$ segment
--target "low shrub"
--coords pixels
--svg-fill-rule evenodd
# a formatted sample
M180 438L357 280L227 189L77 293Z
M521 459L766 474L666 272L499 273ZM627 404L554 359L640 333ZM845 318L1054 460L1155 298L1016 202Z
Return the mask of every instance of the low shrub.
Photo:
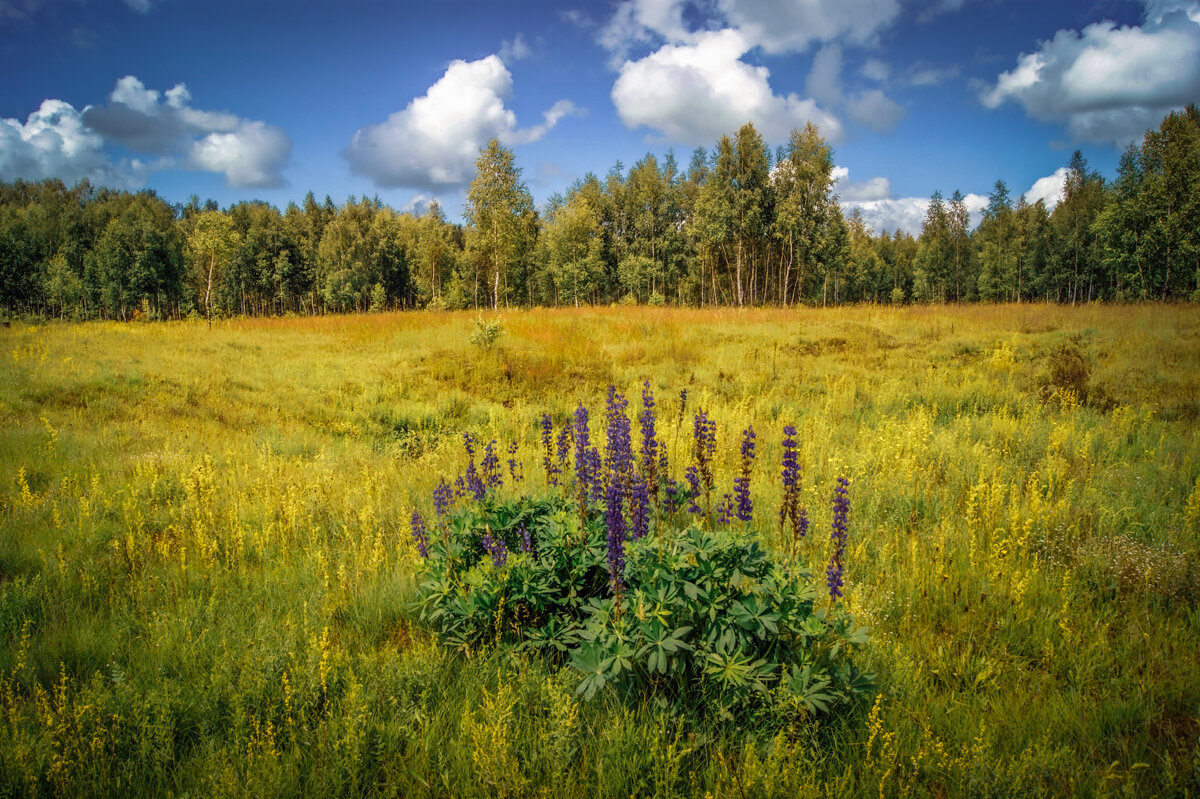
M576 464L570 469L568 444L546 445L547 488L515 499L499 499L500 471L486 456L477 469L474 440L467 434L468 466L453 487L444 480L435 492L436 521L428 526L422 513L413 511L413 536L426 563L419 601L421 617L445 644L469 652L489 647L506 647L572 666L579 674L577 693L589 699L602 691L647 698L679 711L739 722L765 716L779 720L841 710L872 689L873 677L856 668L852 656L868 638L839 601L849 509L848 482L840 479L834 499L834 555L825 571L824 587L793 557L775 557L760 546L752 524L730 529L736 505L729 494L711 514L707 512L714 428L702 410L696 414L697 463L688 469L688 488L666 478L665 452L655 450L654 413L642 414L642 468L635 467L624 398L610 388L605 459L588 446L586 409L577 410L573 423ZM807 514L797 506L795 446L785 440L783 520L802 538L808 530ZM751 429L742 438L742 469L735 483L737 519L752 519L749 491L754 437ZM544 442L553 438L546 418ZM653 395L642 394L653 410Z

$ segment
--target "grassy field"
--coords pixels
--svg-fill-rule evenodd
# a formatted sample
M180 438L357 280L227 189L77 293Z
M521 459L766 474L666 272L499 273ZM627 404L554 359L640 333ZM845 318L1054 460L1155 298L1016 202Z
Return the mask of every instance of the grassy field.
M489 353L469 344L472 316L435 313L167 324L52 324L0 330L0 795L804 796L1200 795L1200 314L1194 306L1066 307L1032 305L767 311L631 309L502 313L505 334ZM655 386L666 415L681 388L719 422L718 484L728 487L736 465L736 437L749 422L760 432L755 492L767 545L781 545L775 528L782 426L799 427L804 500L815 525L804 555L819 566L829 556L830 493L839 473L852 480L846 602L873 635L860 660L877 674L878 694L853 713L775 728L735 729L676 718L645 701L574 697L577 676L498 651L456 656L429 639L412 608L418 559L406 525L413 506L429 512L431 487L462 469L461 432L519 443L528 480L540 485L539 414L565 420L580 400L598 414L610 382L636 399L643 379ZM687 421L672 454L676 478L686 464Z

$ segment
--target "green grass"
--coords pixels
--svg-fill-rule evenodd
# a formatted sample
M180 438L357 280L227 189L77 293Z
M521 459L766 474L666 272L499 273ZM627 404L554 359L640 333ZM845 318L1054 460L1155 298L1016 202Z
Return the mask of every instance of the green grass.
M1198 795L1200 779L1200 316L1192 306L1064 307L1039 305L767 311L635 309L503 313L504 335L489 353L470 345L473 316L439 313L168 324L17 325L0 333L0 794L254 794L455 796ZM461 431L521 443L526 475L540 485L539 414L548 410L561 424L580 400L597 412L610 381L634 399L644 378L656 388L676 477L686 464L690 415L675 439L674 398L682 387L719 421L719 484L731 485L739 431L753 422L761 443L753 493L762 520L777 510L781 426L799 427L805 498L816 531L803 554L816 564L827 558L830 489L839 472L852 479L847 604L874 632L862 659L880 675L878 700L851 714L777 730L704 727L610 695L584 703L572 695L578 677L493 651L462 658L434 645L410 611L417 559L406 530L410 508L429 509L432 485L461 469ZM1050 366L1063 345L1076 348L1090 368L1085 397L1053 392ZM768 522L760 533L769 547L783 543Z

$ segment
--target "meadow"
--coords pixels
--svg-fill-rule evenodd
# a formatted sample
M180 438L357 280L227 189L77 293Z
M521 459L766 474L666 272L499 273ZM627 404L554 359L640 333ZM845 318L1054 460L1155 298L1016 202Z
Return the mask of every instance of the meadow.
M474 315L442 312L162 323L12 324L0 333L0 795L801 796L1200 795L1200 315L1194 305L1062 306L1037 304L761 310L604 309L501 312L504 333L490 350L471 344ZM575 693L578 674L498 647L457 653L436 642L414 610L421 561L407 527L413 508L430 514L432 488L463 469L462 434L516 444L528 484L542 485L540 415L562 424L581 401L598 414L610 384L635 399L646 379L659 394L674 477L683 476L690 420L675 428L672 405L681 388L717 422L717 484L728 487L738 466L737 437L751 423L760 436L753 488L765 548L786 547L777 525L782 427L796 425L803 501L813 522L801 554L819 570L830 554L831 495L839 474L851 481L844 603L871 635L858 659L877 675L874 695L847 712L742 728L674 714L657 703L601 692L587 701Z

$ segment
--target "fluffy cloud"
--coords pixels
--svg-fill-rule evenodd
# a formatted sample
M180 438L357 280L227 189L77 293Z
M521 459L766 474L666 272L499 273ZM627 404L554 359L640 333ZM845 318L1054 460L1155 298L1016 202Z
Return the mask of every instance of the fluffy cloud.
M619 4L613 17L600 33L600 43L622 60L632 44L654 42L658 37L670 44L695 44L708 31L727 28L736 29L752 47L760 47L767 53L776 54L805 51L811 44L839 40L862 44L870 42L897 17L900 7L897 0L718 0L713 4L675 0L627 0ZM689 25L688 10L700 14L716 12L697 26Z
M630 128L644 126L657 131L670 141L692 144L709 144L720 135L733 132L750 119L767 141L785 141L791 129L813 121L827 138L835 141L841 138L842 126L837 118L817 105L814 100L801 98L794 94L776 95L770 87L768 69L750 65L740 59L752 47L749 41L735 29L699 33L691 45L665 45L645 58L625 62L610 94L621 119Z
M773 54L804 50L813 42L844 40L862 44L871 42L879 32L894 21L901 9L897 0L718 0L717 4L730 24L734 25L765 51Z
M560 101L543 114L543 124L518 130L514 112L505 106L512 93L512 76L498 56L490 55L482 59L470 62L459 60L452 62L443 76L422 96L411 101L406 108L390 115L385 121L359 130L343 152L353 171L384 187L406 186L431 192L463 186L470 180L479 151L491 138L498 138L506 144L522 144L539 140L565 116L581 113L570 101Z
M861 212L868 227L875 232L902 230L914 236L920 235L929 202L928 198L906 197L865 201L843 202L843 209L847 214L856 208ZM989 202L986 196L972 193L965 196L964 201L970 214L971 226L977 226L982 217L982 212Z
M17 119L0 119L0 180L59 178L70 184L85 177L98 184L126 187L138 186L144 177L144 167L140 162L132 161L119 165L112 162L105 151L103 138L85 124L80 114L72 105L57 99L48 99L22 123Z
M841 200L846 201L865 202L876 201L888 199L891 195L890 180L885 177L875 177L866 181L855 183L848 182L837 186L837 192Z
M281 172L290 157L292 142L283 130L260 121L247 120L230 113L197 109L191 106L191 96L185 85L179 84L164 93L149 89L133 75L118 80L106 106L89 107L83 111L83 121L98 134L135 152L163 157L182 167L223 173L229 186L236 188L271 188L286 185Z
M511 64L515 62L529 57L532 53L522 34L518 33L512 40L503 40L498 56L507 64Z
M1062 200L1068 169L1064 167L1060 167L1051 175L1043 177L1034 182L1030 189L1026 191L1024 195L1027 202L1033 204L1039 200L1043 200L1048 209L1052 209Z
M826 137L836 141L842 136L841 113L875 131L889 131L903 118L905 111L879 89L847 94L841 86L841 42L869 44L900 12L897 0L658 0L624 0L599 35L599 42L611 52L611 66L620 73L611 93L619 115L628 127L647 126L669 140L688 144L710 143L715 136L734 130L748 119L754 121L767 139L782 140L792 128L810 121L820 126ZM745 57L752 49L774 54L804 51L814 43L828 43L815 55L805 98L794 94L776 95L770 85L768 70L748 63ZM865 70L877 82L887 76L886 64L874 60ZM658 46L657 50L635 61L627 55L635 45Z
M865 181L856 183L848 181L849 171L843 167L835 167L833 175L835 179L835 192L839 198L844 212L848 215L855 210L859 211L868 227L875 232L902 230L914 236L920 235L929 203L928 198L907 197L891 198L890 181L883 177L875 177ZM970 213L972 227L978 224L988 203L987 196L971 193L964 196L964 203Z
M1107 142L1119 145L1140 137L1147 128L1156 127L1163 115L1200 97L1200 6L1175 0L1145 0L1146 13L1143 25L1126 27L1103 21L1086 27L1080 32L1063 29L1033 52L1022 54L1014 68L999 75L994 85L980 87L980 99L987 108L994 108L1010 100L1022 106L1029 115L1039 120L1064 123L1075 140Z
M109 98L109 105L85 108L83 117L88 126L104 137L137 152L159 155L177 154L187 149L194 138L216 132L227 133L235 131L242 120L231 114L195 110L189 106L191 98L186 86L179 84L164 94L147 88L135 76L126 76L119 80Z
M291 141L282 130L259 121L241 121L234 131L223 133L211 133L193 145L188 163L196 168L225 174L229 185L236 188L249 187L279 187L285 184L280 172L290 156Z
M281 129L262 122L243 119L232 114L196 109L190 106L191 97L183 83L163 93L146 88L135 76L119 79L106 106L87 106L81 111L60 100L47 99L23 124L14 119L0 120L0 179L57 177L69 183L85 177L99 184L128 188L141 186L151 171L173 168L195 169L223 173L228 184L236 188L265 188L285 185L281 173L290 155L292 142ZM138 158L114 160L108 148L114 143L135 154L154 157L147 162Z
M600 29L598 40L600 44L611 53L610 67L617 68L625 61L632 45L640 43L650 43L660 38L671 44L692 44L696 37L684 23L683 12L685 5L684 0L628 0L619 4L610 21Z

